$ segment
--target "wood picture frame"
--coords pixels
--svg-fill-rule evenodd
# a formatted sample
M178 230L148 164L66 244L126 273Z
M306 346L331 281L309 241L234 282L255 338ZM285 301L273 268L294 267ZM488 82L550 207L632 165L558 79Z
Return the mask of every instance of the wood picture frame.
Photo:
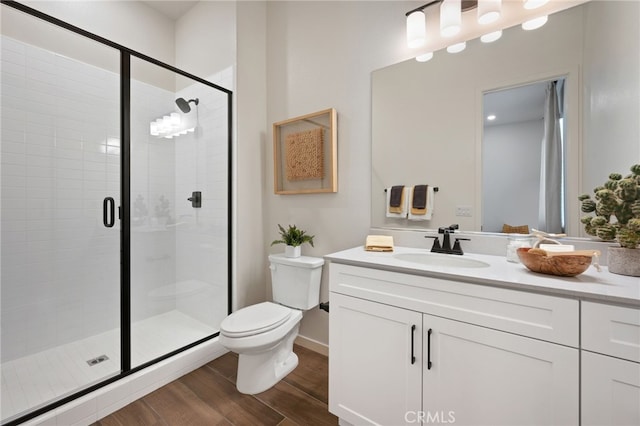
M334 108L324 110L278 122L273 124L274 178L274 193L282 195L295 194L324 193L337 193L337 114Z

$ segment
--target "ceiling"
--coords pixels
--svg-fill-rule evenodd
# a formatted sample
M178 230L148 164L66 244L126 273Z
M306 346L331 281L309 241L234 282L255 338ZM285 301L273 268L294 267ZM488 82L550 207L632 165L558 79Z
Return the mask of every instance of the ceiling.
M492 114L496 115L495 121L487 121L485 117L485 125L489 126L498 125L535 120L542 120L544 113L544 108L547 82L540 82L510 89L491 92L484 95L484 108L485 115Z
M186 0L142 0L146 5L158 11L172 20L177 20L198 3L200 1Z

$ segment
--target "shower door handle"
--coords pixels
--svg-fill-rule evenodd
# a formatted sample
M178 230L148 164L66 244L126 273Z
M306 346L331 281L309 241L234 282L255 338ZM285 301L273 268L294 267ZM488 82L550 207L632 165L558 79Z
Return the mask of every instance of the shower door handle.
M115 200L111 197L106 197L103 201L103 222L104 226L109 228L114 226L115 220Z

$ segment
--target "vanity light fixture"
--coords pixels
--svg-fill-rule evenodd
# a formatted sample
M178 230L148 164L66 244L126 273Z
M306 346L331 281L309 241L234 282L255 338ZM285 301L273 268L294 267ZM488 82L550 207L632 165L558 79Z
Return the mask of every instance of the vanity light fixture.
M543 26L548 20L548 16L545 15L540 17L529 20L522 23L522 29L525 30L534 30L539 28Z
M486 43L490 43L495 41L501 38L502 34L502 30L498 30L487 34L482 35L480 38L481 42Z
M524 8L529 10L538 8L546 4L550 0L523 0L523 6Z
M466 47L466 42L461 42L449 46L446 48L447 52L452 53L458 53L463 51Z
M409 48L417 48L422 46L427 42L426 9L433 5L440 4L440 34L444 37L451 37L457 34L461 31L462 18L462 13L477 8L477 19L479 24L486 24L494 22L501 17L502 0L433 0L425 4L406 13L406 30L407 44Z

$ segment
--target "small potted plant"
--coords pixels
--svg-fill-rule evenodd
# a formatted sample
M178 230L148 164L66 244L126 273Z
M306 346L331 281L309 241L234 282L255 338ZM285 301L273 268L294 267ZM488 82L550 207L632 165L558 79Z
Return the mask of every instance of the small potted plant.
M293 225L289 225L286 231L279 223L278 226L281 238L277 240L272 241L271 246L278 244L285 244L285 257L300 257L301 253L301 244L308 243L313 247L313 242L314 236L306 234L306 231L300 229Z
M640 243L640 163L631 167L631 174L623 178L621 174L613 173L609 175L609 180L602 185L594 189L594 200L587 194L581 195L578 199L582 202L581 210L586 213L596 212L594 217L590 215L582 217L581 221L584 225L586 233L606 241L617 241L621 247L608 247L608 267L610 272L626 275L640 276L640 249L637 248Z

